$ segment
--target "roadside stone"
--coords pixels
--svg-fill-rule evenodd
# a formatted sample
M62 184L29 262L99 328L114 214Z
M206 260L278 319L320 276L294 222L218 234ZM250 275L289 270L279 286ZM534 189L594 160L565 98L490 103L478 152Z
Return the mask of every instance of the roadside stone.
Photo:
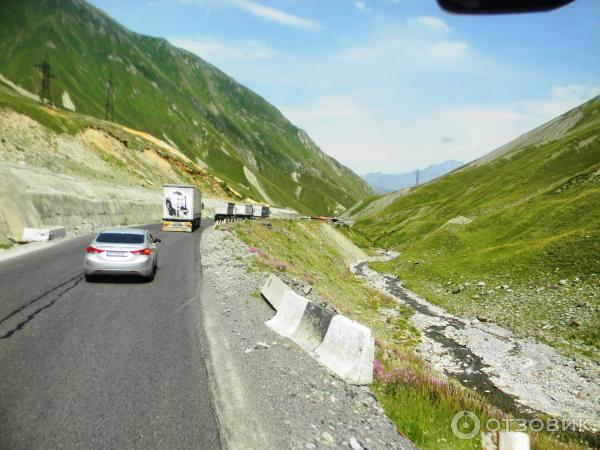
M333 446L335 442L333 436L329 433L326 431L324 431L321 436L325 444L329 446Z
M454 294L458 294L464 290L464 286L462 285L460 285L456 287L450 291Z
M374 398L368 408L362 406L363 399L371 396L370 389L345 384L286 339L278 340L278 345L267 351L261 343L269 345L276 337L263 323L273 316L273 311L266 303L256 300L255 293L263 285L268 274L247 270L243 263L250 263L255 256L247 250L249 244L243 242L234 234L209 227L202 232L201 243L202 264L208 268L204 275L209 286L213 284L220 300L206 303L207 316L215 317L216 329L227 330L227 338L232 351L228 351L221 345L215 345L235 362L242 387L246 391L248 404L242 410L263 424L266 437L271 442L263 448L287 448L302 449L349 448L348 439L353 435L372 450L402 449L407 450L415 448L396 432L393 425L386 416L378 413L381 409ZM307 282L298 280L288 273L280 274L286 284L302 295ZM309 297L316 302L322 301L313 287ZM224 309L229 309L229 315L222 314ZM223 373L221 379L227 380L227 375Z
M477 319L481 322L489 322L489 318L485 316L481 315L476 315Z
M260 341L256 343L254 347L256 349L269 349L270 347L271 346L265 343Z
M307 285L302 288L302 292L306 295L309 295L312 290L312 286L308 285Z
M364 448L358 441L354 436L352 436L349 441L350 448L351 448L354 450L364 450Z
M397 310L389 308L379 308L378 311L379 314L386 317L392 317L396 318L400 316L399 312Z
M559 280L558 284L562 286L563 286L567 285L568 281L569 280L564 279L560 279L562 280Z

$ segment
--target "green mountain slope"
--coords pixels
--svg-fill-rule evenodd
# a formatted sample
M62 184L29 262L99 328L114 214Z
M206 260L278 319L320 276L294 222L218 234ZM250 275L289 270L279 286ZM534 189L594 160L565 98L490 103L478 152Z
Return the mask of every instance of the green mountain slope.
M599 285L600 263L600 96L590 101L480 159L437 180L399 195L391 203L381 202L384 207L369 210L367 216L358 217L354 229L374 245L399 249L402 257L384 268L399 274L409 285L452 310L472 315L483 314L525 334L531 334L558 345L569 344L593 353L597 358L600 347L600 292Z
M306 134L294 126L273 106L211 65L191 53L174 47L165 40L132 33L82 0L3 0L0 4L0 74L30 92L40 93L41 73L35 65L41 63L47 54L52 67L51 94L55 105L69 107L71 101L78 112L104 118L108 78L111 73L115 87L115 121L142 130L173 143L190 158L208 168L245 196L309 213L334 214L372 192L370 188L353 172L322 152Z

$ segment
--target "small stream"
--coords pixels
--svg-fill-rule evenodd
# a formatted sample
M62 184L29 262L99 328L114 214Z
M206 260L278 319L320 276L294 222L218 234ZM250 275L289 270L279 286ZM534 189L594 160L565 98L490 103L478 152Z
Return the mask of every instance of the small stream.
M445 329L452 327L458 330L465 330L466 322L456 317L440 314L437 307L432 307L423 301L419 301L407 293L406 289L402 287L400 281L394 276L378 274L385 283L384 291L410 307L417 313L436 319L444 324L429 325L421 329L422 333L432 340L441 345L461 368L459 372L446 370L446 375L460 382L463 386L477 391L487 398L490 403L515 417L530 420L544 413L522 405L515 396L503 391L494 384L488 372L492 372L492 368L468 347L459 343L451 337L444 333ZM592 432L572 432L562 433L577 439L583 439L594 448L600 448L600 434ZM371 271L368 267L369 261L356 263L351 269L356 274L369 280L375 289L381 289L366 271ZM512 346L508 353L515 355L521 352L520 344L511 340ZM495 333L493 337L508 341Z
M439 315L428 306L409 297L401 286L398 280L390 276L384 276L387 291L394 297L405 303L414 310L424 315L444 320L447 325L433 325L421 331L427 336L440 344L449 351L454 358L464 369L462 373L446 372L446 375L455 379L465 386L478 391L487 397L496 406L506 412L521 416L525 413L523 407L517 403L515 397L502 391L493 384L489 376L482 369L488 367L482 360L469 349L443 334L443 329L449 326L459 329L464 329L465 325L463 321L457 319ZM356 275L367 277L364 270L369 262L362 262L355 266Z

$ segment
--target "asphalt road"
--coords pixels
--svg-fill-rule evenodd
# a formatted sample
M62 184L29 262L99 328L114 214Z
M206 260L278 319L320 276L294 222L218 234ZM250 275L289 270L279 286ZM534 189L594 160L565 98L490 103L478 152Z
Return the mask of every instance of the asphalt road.
M77 448L86 449L181 448L210 449L220 448L219 433L213 409L203 354L205 346L197 302L211 299L194 299L200 282L198 245L201 229L192 234L160 232L158 225L146 227L160 238L159 269L152 283L115 278L95 283L84 282L82 275L83 250L91 240L91 236L70 240L39 251L0 263L0 449L42 449Z

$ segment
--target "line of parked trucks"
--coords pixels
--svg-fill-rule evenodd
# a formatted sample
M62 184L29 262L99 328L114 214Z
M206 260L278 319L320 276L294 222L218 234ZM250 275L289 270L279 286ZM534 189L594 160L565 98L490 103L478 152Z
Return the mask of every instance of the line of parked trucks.
M242 219L251 219L266 218L270 217L270 207L260 205L238 204L229 202L215 207L215 214L214 216L215 220Z
M163 186L163 206L162 227L163 231L171 231L192 232L200 226L201 220L201 212L203 208L202 196L200 191L194 185L180 185L168 184ZM245 204L241 204L229 202L222 202L215 207L215 212L214 216L215 220L257 219L270 217L271 212L269 206Z

